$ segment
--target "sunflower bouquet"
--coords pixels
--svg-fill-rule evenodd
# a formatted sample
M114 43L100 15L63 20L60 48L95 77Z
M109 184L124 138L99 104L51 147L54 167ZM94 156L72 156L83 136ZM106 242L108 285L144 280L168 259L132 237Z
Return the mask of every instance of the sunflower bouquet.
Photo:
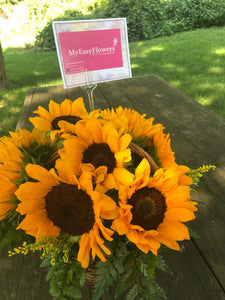
M190 238L188 227L183 223L195 219L196 202L190 200L190 195L203 173L215 167L206 165L196 170L191 170L186 166L175 163L175 155L171 149L169 135L164 133L163 124L153 124L154 119L141 114L132 109L119 107L115 109L95 110L88 113L81 97L73 101L66 99L59 105L50 99L48 111L40 106L33 112L39 116L29 118L34 127L32 132L22 129L0 138L0 195L1 245L8 244L12 247L8 255L32 253L38 251L42 260L41 267L48 267L47 280L50 280L50 293L60 299L82 299L82 286L89 283L92 287L92 299L99 299L112 288L114 292L114 299L160 299L166 297L163 291L154 280L155 269L159 268L168 271L161 254L162 249L167 247L179 251L179 242Z

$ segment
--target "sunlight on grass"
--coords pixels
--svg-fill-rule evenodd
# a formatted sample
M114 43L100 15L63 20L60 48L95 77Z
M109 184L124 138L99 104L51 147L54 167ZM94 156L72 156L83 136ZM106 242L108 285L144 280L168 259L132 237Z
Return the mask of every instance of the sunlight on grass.
M225 48L220 48L216 49L212 51L211 52L211 53L221 55L225 55Z
M10 114L17 114L21 112L21 108L19 107L10 107L8 111Z
M171 63L168 63L164 64L164 67L167 68L174 68L175 66L175 65Z
M181 84L181 82L179 81L171 81L170 84L177 88L180 88Z
M44 74L43 72L33 70L35 71L31 72L34 73L32 74L38 76Z
M160 44L156 45L152 45L152 46L147 43L149 42L143 43L145 42L135 42L131 43L131 49L130 47L131 57L136 58L136 57L140 58L147 57L149 55L153 54L155 52L160 52L164 51L164 47ZM138 47L135 51L132 51L132 45L134 45Z
M215 67L210 67L208 70L209 72L217 74L222 74L224 72L224 68L217 66Z
M161 45L156 45L158 46L153 46L148 49L144 50L142 53L143 55L147 55L151 53L151 52L162 51L164 50L164 47Z
M208 82L203 82L205 83L200 83L195 86L199 89L205 90L210 89L212 89L213 85L212 84Z
M132 69L137 68L140 66L137 64L131 64Z
M213 83L205 82L207 83L202 83L197 85L197 88L201 89L207 91L205 90L211 89L213 91L217 90L218 91L224 91L225 93L225 83L221 82L223 83L219 82L211 82Z
M43 87L48 86L63 85L63 83L61 79L57 79L59 80L53 80L40 83L38 86Z
M185 72L185 68L177 65L175 64L169 63L167 63L162 66L168 69L173 69L177 72Z
M213 102L214 98L209 96L206 97L208 98L202 97L198 97L197 101L199 101L197 102L204 106L211 105Z

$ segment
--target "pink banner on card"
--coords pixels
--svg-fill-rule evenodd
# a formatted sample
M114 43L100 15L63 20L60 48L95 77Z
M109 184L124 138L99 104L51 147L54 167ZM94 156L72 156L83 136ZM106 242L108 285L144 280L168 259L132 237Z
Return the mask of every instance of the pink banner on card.
M59 39L62 56L63 66L64 66L65 74L73 74L87 71L91 71L123 67L123 62L121 44L120 29L107 29L103 30L91 30L87 31L67 32L59 32Z

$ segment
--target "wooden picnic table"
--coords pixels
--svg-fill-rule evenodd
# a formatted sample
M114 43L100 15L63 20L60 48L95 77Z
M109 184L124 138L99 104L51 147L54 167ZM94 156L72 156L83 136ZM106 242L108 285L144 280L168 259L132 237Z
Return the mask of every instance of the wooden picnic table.
M132 108L155 118L155 123L162 123L165 127L165 132L170 133L172 148L176 155L176 163L187 165L192 168L197 168L205 164L211 164L217 166L216 170L205 175L201 181L198 194L193 194L192 199L199 203L198 207L197 218L190 223L192 229L198 233L201 238L193 238L189 241L181 242L181 252L170 250L166 251L164 256L174 275L158 272L156 274L157 281L165 290L169 300L216 300L225 299L225 168L225 120L202 106L195 101L178 90L156 75L145 75L122 80L100 83L94 91L95 108L102 108L122 106ZM6 248L0 252L0 300L44 300L53 299L48 292L49 284L45 282L46 270L39 269L39 258L35 256L25 257L21 255L8 258ZM40 105L47 108L50 98L60 103L66 98L73 100L81 96L85 99L86 107L89 107L85 91L80 87L65 90L62 86L49 86L51 87L33 88L29 89L26 97L17 128L23 128L32 129L32 125L27 119L33 115L33 111ZM82 299L88 300L90 296L87 290ZM111 296L107 295L104 299L109 300Z

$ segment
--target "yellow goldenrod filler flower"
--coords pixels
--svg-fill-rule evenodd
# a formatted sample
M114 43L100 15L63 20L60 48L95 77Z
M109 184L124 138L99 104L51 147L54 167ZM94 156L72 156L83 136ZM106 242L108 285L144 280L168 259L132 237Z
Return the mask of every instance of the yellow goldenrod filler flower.
M135 178L131 186L121 186L119 192L119 207L119 215L113 222L112 229L116 231L121 235L126 235L131 242L135 243L138 248L146 254L149 250L156 255L161 243L172 249L179 250L180 248L177 242L186 239L190 239L187 227L181 222L186 222L196 218L193 212L198 209L194 206L198 203L190 201L190 186L179 183L183 175L181 169L173 168L166 170L161 168L156 171L153 177L149 177L150 171L150 167L146 159L144 158L137 168L135 174ZM182 171L187 171L187 167Z
M49 236L58 237L61 231L69 234L73 236L81 236L80 243L80 248L78 254L78 259L85 269L89 264L90 252L92 250L92 257L98 256L101 260L106 261L102 251L110 255L110 251L105 247L103 237L108 240L112 240L111 236L113 231L105 227L102 222L102 218L107 219L114 219L118 214L118 208L115 202L108 196L100 192L93 190L91 173L85 172L77 179L72 170L65 165L58 162L57 167L57 174L53 169L49 171L38 165L27 164L26 171L30 178L37 179L38 182L27 182L21 185L15 194L21 202L18 206L17 211L25 217L18 227L26 231L26 233L32 235L38 239Z
M29 118L30 122L38 129L45 132L51 130L51 135L54 139L55 134L61 131L59 124L60 121L66 121L66 123L72 124L76 124L79 120L88 118L89 116L84 104L83 98L80 97L73 101L66 99L60 104L57 103L50 99L49 106L49 111L40 106L38 108L34 113L38 114L41 117L33 117ZM64 132L69 132L69 127L64 129ZM64 127L65 127L65 122L64 123Z
M106 109L100 112L101 117L105 120L109 120L115 123L118 129L122 130L126 133L130 133L134 139L137 138L145 138L145 145L148 149L147 150L160 165L161 167L166 168L174 167L176 165L175 161L174 152L171 150L169 134L163 133L163 128L162 124L153 124L154 118L146 119L146 114L141 114L136 111L129 108L122 108L121 106L115 109Z
M102 125L102 121L93 117L86 121L79 121L74 127L74 132L76 135L66 139L63 143L64 147L58 151L60 156L60 160L64 162L64 164L69 164L76 174L80 174L82 169L88 170L94 173L96 178L97 183L101 183L106 189L115 187L119 183L128 184L133 180L133 175L128 170L124 168L124 163L131 161L131 151L128 147L131 141L131 134L122 134L117 130L112 122L106 122Z

